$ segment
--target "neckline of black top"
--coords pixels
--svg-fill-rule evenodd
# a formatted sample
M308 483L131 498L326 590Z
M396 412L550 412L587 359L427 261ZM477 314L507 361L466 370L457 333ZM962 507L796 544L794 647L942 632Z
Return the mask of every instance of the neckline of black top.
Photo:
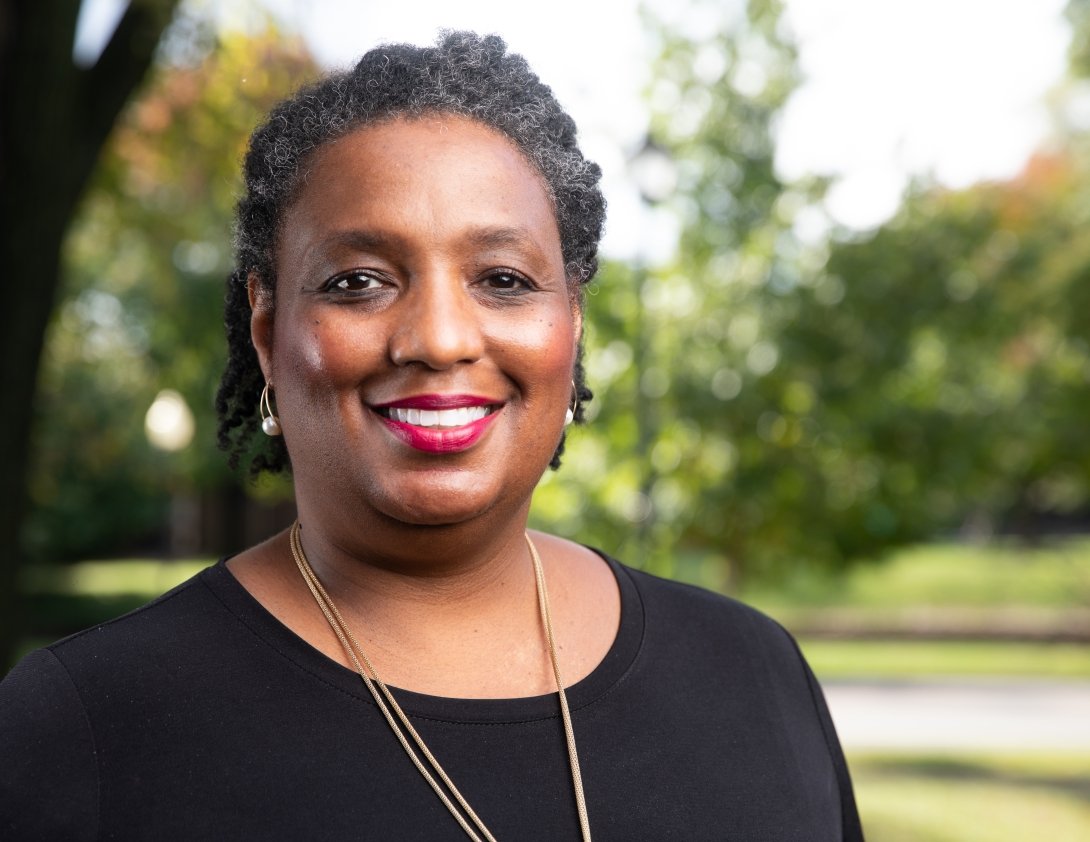
M203 580L225 606L260 638L298 666L323 682L373 705L374 701L358 673L343 666L315 648L282 623L248 592L227 568L224 559L204 572ZM608 555L590 548L607 562L618 583L621 607L619 628L613 643L600 663L582 680L565 688L568 702L573 712L593 704L615 688L633 668L643 642L645 622L644 606L630 571ZM464 699L427 695L390 686L391 691L406 713L417 717L470 724L514 724L559 717L558 694L508 699Z

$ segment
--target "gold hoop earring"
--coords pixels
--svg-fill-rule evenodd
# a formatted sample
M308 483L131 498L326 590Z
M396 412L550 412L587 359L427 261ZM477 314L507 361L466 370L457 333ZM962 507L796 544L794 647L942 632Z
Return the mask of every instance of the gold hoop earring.
M564 425L567 426L573 423L577 411L579 406L578 392L573 379L572 384L572 400L566 410Z
M269 393L270 389L270 384L266 382L259 400L259 413L261 417L261 427L266 436L274 437L282 435L282 429L278 418L274 413L272 407Z

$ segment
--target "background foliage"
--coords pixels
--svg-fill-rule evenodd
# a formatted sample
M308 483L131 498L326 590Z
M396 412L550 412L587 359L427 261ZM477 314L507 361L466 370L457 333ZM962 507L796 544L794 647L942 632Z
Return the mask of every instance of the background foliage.
M1090 256L1083 232L1090 209L1085 139L1057 124L1057 144L1035 157L1017 179L952 192L922 181L914 185L895 219L863 235L831 227L821 208L821 181L782 185L772 167L774 118L797 80L791 46L781 37L776 2L752 2L747 17L697 42L666 33L651 102L658 107L655 136L671 149L680 175L675 207L685 223L677 261L642 279L642 316L632 290L641 280L616 269L601 282L602 299L591 303L593 382L601 388L601 417L571 445L574 470L548 487L538 510L545 520L586 532L618 548L643 540L632 555L668 572L693 553L715 566L766 578L814 565L838 567L881 554L893 546L952 533L983 537L1004 530L1028 536L1084 526L1090 484L1090 451L1081 431L1088 407ZM650 403L653 429L641 447L638 426L640 403ZM643 342L644 365L633 368L633 343ZM828 235L812 236L815 220Z
M270 29L257 35L190 32L165 57L115 129L67 241L65 294L51 326L39 396L31 493L34 507L25 531L26 544L35 558L84 558L146 543L160 547L172 494L206 492L235 482L215 444L214 393L226 356L223 326L223 288L231 266L230 237L234 205L240 186L239 165L249 133L274 103L318 71L301 45ZM144 434L144 413L164 387L181 392L195 415L194 444L173 455L154 450Z
M650 135L674 160L678 186L665 205L683 221L678 254L667 265L607 264L588 297L588 373L597 394L588 427L573 433L562 471L546 476L535 503L534 522L669 574L698 564L706 581L782 578L804 567L842 567L902 544L949 533L1033 532L1081 524L1090 494L1090 460L1080 423L1087 410L1090 247L1078 235L1089 215L1087 144L1077 132L1064 133L1015 180L953 192L918 182L895 220L866 235L838 230L823 216L821 180L783 184L773 168L776 117L800 78L775 0L752 0L744 12L724 10L718 25L696 40L649 18L660 52L648 98L655 111ZM315 71L301 46L274 32L216 37L182 28L169 37L152 79L118 125L67 241L65 294L51 329L38 407L30 516L23 542L37 559L56 560L158 546L172 498L248 486L227 474L215 446L211 399L222 363L221 303L238 161L246 135L270 104ZM142 416L160 388L182 392L197 417L195 442L179 455L158 454L144 440ZM1082 3L1071 4L1078 33ZM1080 34L1072 58L1080 69Z

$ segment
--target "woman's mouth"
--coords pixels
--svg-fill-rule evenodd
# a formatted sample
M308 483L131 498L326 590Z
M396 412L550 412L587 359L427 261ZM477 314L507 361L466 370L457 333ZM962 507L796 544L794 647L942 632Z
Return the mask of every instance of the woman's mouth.
M401 407L384 407L377 410L380 415L395 421L425 428L452 428L461 427L484 418L498 407L492 406L475 406L450 409L435 410Z
M431 453L453 453L469 449L482 437L503 408L503 404L468 395L421 395L371 407L389 431L400 441L416 450Z

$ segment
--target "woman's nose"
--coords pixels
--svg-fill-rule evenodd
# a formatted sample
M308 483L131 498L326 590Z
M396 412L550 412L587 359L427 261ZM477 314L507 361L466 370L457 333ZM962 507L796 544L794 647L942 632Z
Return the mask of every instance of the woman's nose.
M482 354L483 346L479 308L459 277L440 273L436 273L414 280L406 293L398 314L398 323L391 335L389 347L390 359L397 365L419 363L436 370L447 369L459 363L476 361Z

